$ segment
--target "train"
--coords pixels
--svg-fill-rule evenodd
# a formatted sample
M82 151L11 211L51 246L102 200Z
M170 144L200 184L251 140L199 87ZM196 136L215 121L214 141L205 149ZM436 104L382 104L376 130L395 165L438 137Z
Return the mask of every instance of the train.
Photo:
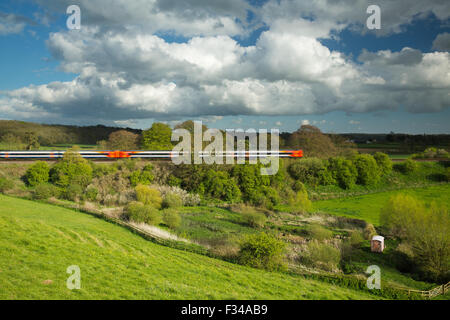
M159 151L155 150L151 151L143 150L128 150L124 151L120 150L83 150L78 152L82 158L100 160L122 159L129 158L154 159L169 160L173 158L183 156L191 152L169 151ZM275 151L269 150L265 151L259 150L253 151L228 151L216 152L211 156L216 156L251 159L272 157L287 158L303 158L303 150L281 150ZM0 151L0 160L35 160L39 159L44 160L56 160L64 157L66 150L60 150L58 151ZM212 155L208 152L200 151L199 156L201 159Z

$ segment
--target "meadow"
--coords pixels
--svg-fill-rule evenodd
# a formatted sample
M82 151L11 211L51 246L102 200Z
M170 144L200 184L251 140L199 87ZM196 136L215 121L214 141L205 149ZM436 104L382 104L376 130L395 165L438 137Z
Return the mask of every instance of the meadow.
M406 189L370 194L359 196L317 201L314 202L314 209L317 211L323 212L339 216L342 216L364 220L378 226L380 225L379 217L380 211L392 195L399 193L409 194L429 203L435 200L437 203L450 204L450 184L443 184L423 188L411 189Z
M161 246L146 240L126 229L86 214L72 210L40 203L0 195L0 245L3 249L0 258L0 299L372 299L377 297L366 292L340 287L290 274L264 271L245 267L210 258L205 256ZM78 265L81 270L81 290L66 289L67 268L71 265Z

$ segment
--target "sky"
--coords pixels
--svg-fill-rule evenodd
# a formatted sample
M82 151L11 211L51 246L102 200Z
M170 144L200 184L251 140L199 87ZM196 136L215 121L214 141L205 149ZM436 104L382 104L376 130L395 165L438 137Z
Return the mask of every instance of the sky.
M227 0L80 0L24 0L2 1L0 5L0 118L48 123L87 125L99 124L147 129L155 120L173 125L188 119L201 120L209 127L222 129L231 128L279 129L283 132L292 132L304 124L315 125L325 132L410 133L450 133L450 2L446 0L373 0ZM81 13L79 29L69 29L67 7L78 4ZM367 22L373 14L366 11L370 4L380 7L380 29L369 29Z

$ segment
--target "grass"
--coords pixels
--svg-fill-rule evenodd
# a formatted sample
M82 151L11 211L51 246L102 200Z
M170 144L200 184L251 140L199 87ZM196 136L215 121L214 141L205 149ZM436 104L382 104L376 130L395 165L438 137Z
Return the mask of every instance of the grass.
M360 196L328 200L323 200L314 202L314 209L320 211L340 216L344 216L364 220L378 226L380 223L379 218L380 210L392 195L399 193L405 193L414 196L427 202L435 201L438 203L450 204L450 184L443 184L429 187L413 189L409 189L384 192Z
M121 227L83 213L50 205L0 195L0 245L2 252L0 259L0 299L370 299L375 297L366 292L344 288L290 274L272 273L240 266L207 257L154 244ZM66 285L67 275L66 270L69 265L78 265L81 270L81 290L67 290Z

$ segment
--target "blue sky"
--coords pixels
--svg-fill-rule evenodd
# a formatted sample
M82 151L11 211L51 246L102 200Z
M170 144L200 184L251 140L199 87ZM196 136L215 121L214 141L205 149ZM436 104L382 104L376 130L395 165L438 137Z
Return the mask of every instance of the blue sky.
M312 5L308 6L308 1L250 1L234 0L226 5L218 2L186 1L182 4L170 0L155 8L141 1L113 1L113 5L106 6L104 0L61 2L38 0L34 1L1 1L0 6L0 118L50 123L119 125L145 128L155 121L166 121L172 124L187 119L201 119L210 127L227 128L278 128L282 131L294 131L302 124L316 125L326 132L365 132L450 133L449 119L450 65L449 60L450 6L438 1L409 1L406 13L385 1L379 1L381 9L381 31L368 30L365 25L367 3L357 1L361 5L352 8L351 1L341 1L340 7ZM67 30L65 9L69 3L80 5L82 30ZM154 11L161 12L158 17L151 16Z

